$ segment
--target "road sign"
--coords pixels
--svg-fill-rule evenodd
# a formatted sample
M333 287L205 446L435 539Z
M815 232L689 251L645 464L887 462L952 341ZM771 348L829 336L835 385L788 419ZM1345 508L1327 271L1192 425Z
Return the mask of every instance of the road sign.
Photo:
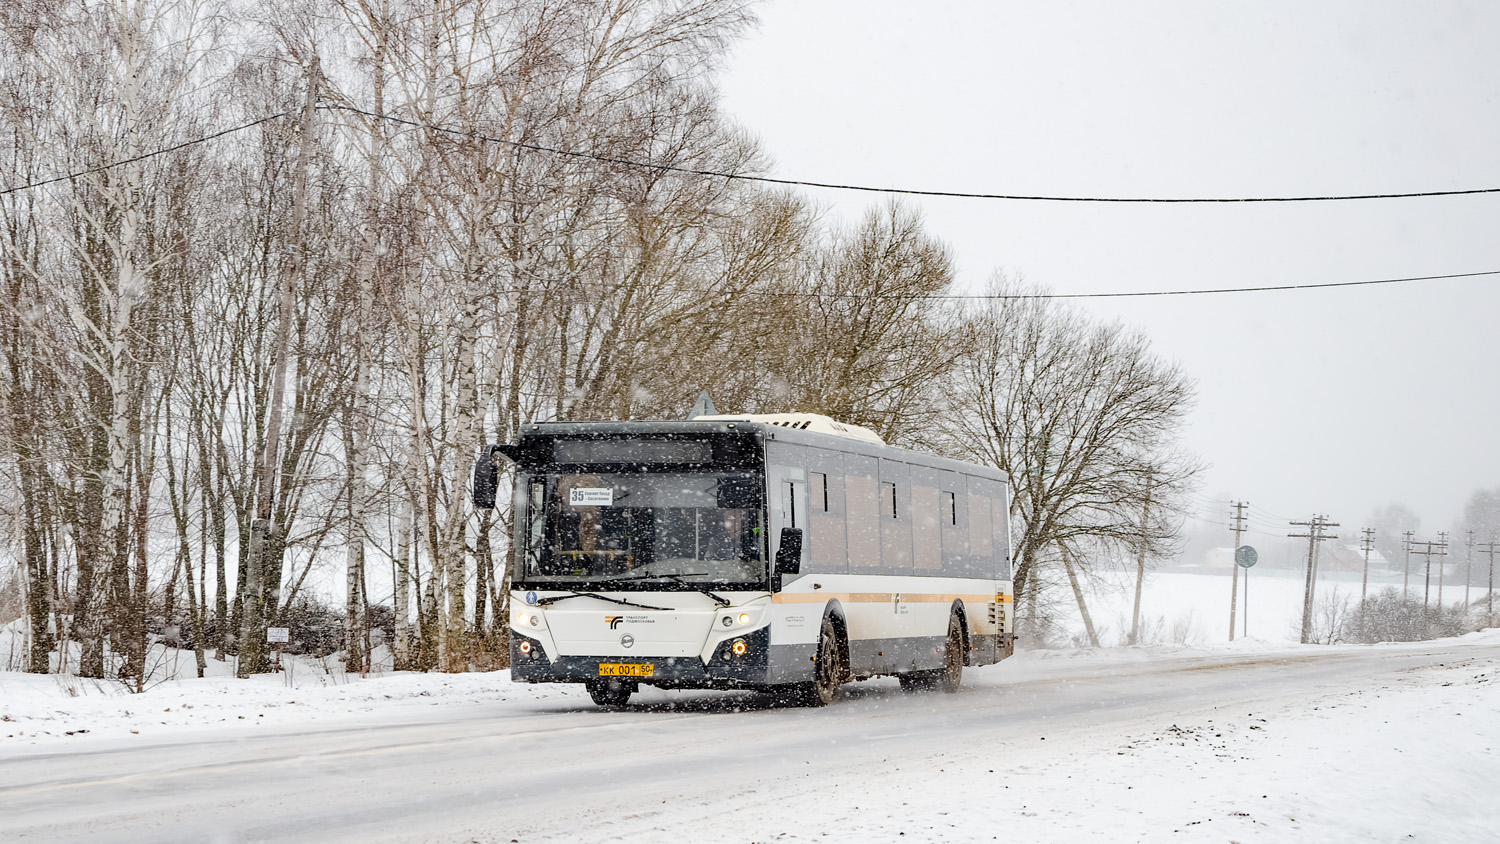
M1254 566L1258 559L1258 553L1253 547L1246 545L1236 549L1235 554L1235 561L1239 566L1247 569Z
M267 628L267 642L272 644L279 643L289 643L289 628L281 627L275 627L271 628Z

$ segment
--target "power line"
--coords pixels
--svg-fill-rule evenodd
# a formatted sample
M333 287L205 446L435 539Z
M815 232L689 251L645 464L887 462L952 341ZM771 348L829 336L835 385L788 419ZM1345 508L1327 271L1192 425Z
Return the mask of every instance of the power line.
M65 175L0 190L0 196L10 194L105 171L120 166L141 161L203 143L231 134L239 132L285 116L291 113L286 111L263 117L250 122L129 158L115 161Z
M1291 291L1383 285L1500 275L1500 270L1355 281L1231 288L1211 288L1180 290L1090 293L984 294L925 294L868 296L861 294L824 293L812 291L747 291L747 295L771 295L836 298L936 300L1011 300L1128 298Z
M1500 194L1500 187L1450 190L1359 194L1258 197L1110 197L981 193L881 187L791 179L639 161L516 141L364 110L347 104L319 104L320 109L341 110L404 125L536 152L650 170L770 184L901 195L1000 200L1090 203L1170 204L1226 204L1320 202ZM0 189L0 196L88 175L175 151L244 130L290 114L284 111L161 149L38 182ZM1090 298L1244 292L1350 286L1498 274L1491 272L1357 282L1183 291L1157 291L1141 293L1077 294L1005 298ZM952 297L957 298L993 298L997 297Z
M813 291L745 291L746 295L858 299L865 300L1014 300L1132 298L1290 291L1388 285L1500 275L1500 270L1353 281L1227 288L1087 293L967 294L943 294L877 295L828 293ZM820 187L837 187L832 185L661 165L652 165L628 160L558 149L486 136L479 133L436 126L338 104L325 104L316 108L347 111L407 125L536 151L643 168L698 175L793 185ZM140 155L36 182L0 189L1 196L73 179L159 156L242 131L288 115L287 110ZM890 190L899 193L989 198L1048 199L1063 201L1199 202L1258 201L1299 201L1295 198L1267 199L1174 199L1102 200L1055 197L1014 197L974 194L947 194L941 192ZM1446 195L1466 193L1500 193L1499 189L1337 197L1314 197L1301 199L1356 199ZM886 189L850 187L857 190L881 190Z
M779 185L887 194L973 199L1081 203L1222 204L1318 202L1433 197L1500 193L1500 187L1417 192L1263 197L1121 197L997 194L884 187L778 178L665 164L656 164L493 137L475 131L456 129L363 110L350 105L330 104L323 108L344 110L405 125L536 152L658 171Z
M1500 275L1500 270L1370 280L1238 288L1218 288L1183 290L1098 293L964 294L887 294L839 293L799 290L743 290L739 294L748 296L850 299L865 301L966 301L1117 298L1289 291L1409 283ZM435 266L408 265L409 269L457 273L465 270ZM500 293L530 292L528 288L492 288ZM1288 521L1291 517L1265 512L1275 517L1276 521Z

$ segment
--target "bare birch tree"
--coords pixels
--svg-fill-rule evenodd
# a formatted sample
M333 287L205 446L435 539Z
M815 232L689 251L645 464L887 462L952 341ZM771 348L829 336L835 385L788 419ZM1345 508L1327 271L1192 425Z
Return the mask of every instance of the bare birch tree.
M1012 482L1013 508L1022 525L1012 549L1017 606L1023 610L1033 595L1046 547L1056 544L1075 550L1085 542L1128 549L1164 549L1176 539L1185 500L1203 464L1177 445L1194 397L1193 381L1176 366L1152 354L1147 338L1120 325L1095 322L1076 309L1039 296L1044 289L997 279L988 290L993 296L971 314L972 353L964 355L955 371L947 420L956 451L1007 472ZM1087 559L1067 555L1065 562L1087 569ZM1148 521L1141 521L1146 495L1152 496Z

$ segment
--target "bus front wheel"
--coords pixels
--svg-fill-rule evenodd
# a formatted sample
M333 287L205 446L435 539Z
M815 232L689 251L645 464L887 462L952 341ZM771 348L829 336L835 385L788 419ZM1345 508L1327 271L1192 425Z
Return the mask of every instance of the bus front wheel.
M815 707L826 706L832 702L844 678L845 671L837 630L831 618L825 617L822 623L816 659L814 680L799 685L797 697L801 705Z
M588 681L586 688L595 705L611 707L621 707L626 705L630 697L636 690L635 684L612 679Z

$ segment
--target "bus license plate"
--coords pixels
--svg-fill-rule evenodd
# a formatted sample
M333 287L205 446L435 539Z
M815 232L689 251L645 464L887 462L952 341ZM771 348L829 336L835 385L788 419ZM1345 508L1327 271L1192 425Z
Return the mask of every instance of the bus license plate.
M634 664L600 663L599 668L599 676L651 677L654 675L654 664Z

